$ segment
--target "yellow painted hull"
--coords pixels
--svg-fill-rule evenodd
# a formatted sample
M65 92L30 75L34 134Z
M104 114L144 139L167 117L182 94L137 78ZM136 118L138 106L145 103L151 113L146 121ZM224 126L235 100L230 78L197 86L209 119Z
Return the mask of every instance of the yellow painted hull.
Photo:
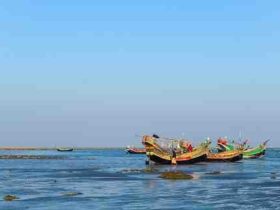
M207 160L210 161L222 161L233 162L241 160L243 157L242 151L240 150L235 150L231 151L227 151L218 153L213 153L209 152L207 155Z
M151 161L162 164L169 164L173 163L180 164L189 164L198 162L206 160L208 152L208 148L209 144L203 144L195 148L194 148L192 152L180 153L172 154L169 150L165 150L158 145L153 137L149 136L144 136L143 139L143 144L145 145L146 153L147 156Z

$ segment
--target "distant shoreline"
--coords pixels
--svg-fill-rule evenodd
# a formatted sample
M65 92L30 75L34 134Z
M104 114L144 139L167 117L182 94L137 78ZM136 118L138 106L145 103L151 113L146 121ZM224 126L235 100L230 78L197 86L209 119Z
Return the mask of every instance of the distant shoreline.
M65 147L67 146L63 147L18 147L12 146L14 147L8 146L4 146L6 147L0 147L0 151L3 150L57 150L59 148L73 148L75 150L105 150L120 149L124 149L127 147ZM269 147L266 149L279 149L280 147Z
M116 149L125 149L125 147L0 147L0 150L57 150L59 148L74 148L74 150L104 150L109 149L107 150Z

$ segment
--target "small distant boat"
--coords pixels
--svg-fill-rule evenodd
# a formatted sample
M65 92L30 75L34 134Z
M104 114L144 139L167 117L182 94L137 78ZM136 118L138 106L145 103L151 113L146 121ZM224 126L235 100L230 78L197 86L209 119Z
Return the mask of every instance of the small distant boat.
M133 154L146 154L146 149L144 148L139 148L131 147L127 147L125 151L128 153Z
M62 152L69 152L73 151L73 148L57 148L57 151Z

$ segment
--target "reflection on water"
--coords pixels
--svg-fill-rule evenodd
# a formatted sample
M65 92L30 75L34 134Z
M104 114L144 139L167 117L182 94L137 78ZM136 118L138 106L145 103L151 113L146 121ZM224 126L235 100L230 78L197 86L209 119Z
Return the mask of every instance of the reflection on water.
M128 155L122 150L92 150L76 151L62 154L57 151L0 151L0 155L12 155L49 156L54 157L63 155L63 158L53 159L0 159L0 197L3 198L6 194L16 195L20 200L9 202L0 199L0 209L13 209L51 210L74 209L152 209L233 209L240 208L244 209L267 208L277 209L280 205L280 150L276 149L267 150L267 157L257 160L245 160L235 163L199 163L194 165L166 166L155 165L151 167L145 165L145 155ZM196 175L200 179L174 181L159 179L159 173L168 170L181 170Z

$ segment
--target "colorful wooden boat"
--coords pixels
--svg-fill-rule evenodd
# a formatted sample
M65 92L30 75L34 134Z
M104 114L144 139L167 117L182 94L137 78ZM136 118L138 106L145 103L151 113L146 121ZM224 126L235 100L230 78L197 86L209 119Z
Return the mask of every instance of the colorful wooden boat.
M128 153L133 154L146 154L146 149L144 148L136 148L132 147L134 148L129 147L128 148L127 147L125 151Z
M221 148L220 151L233 151L235 147L236 148L240 148L242 151L244 160L245 159L251 159L263 157L265 154L266 149L269 139L258 146L253 148L246 148L247 141L246 141L242 144L237 144L237 146L235 146L231 144L226 145L220 144L218 144L218 147Z
M229 162L233 162L242 160L243 156L243 151L241 150L233 150L231 151L227 151L215 153L210 152L207 155L207 161L214 161Z
M243 152L243 157L247 159L250 159L259 158L265 155L266 147L266 143L263 143L258 146L253 148L245 149Z
M203 143L197 147L193 148L192 147L192 151L185 152L181 153L182 152L178 152L174 149L166 148L161 147L158 142L159 138L157 138L154 136L144 136L142 142L144 145L146 150L146 154L150 162L151 161L160 164L190 164L195 163L206 160L209 147L210 143L208 142Z

